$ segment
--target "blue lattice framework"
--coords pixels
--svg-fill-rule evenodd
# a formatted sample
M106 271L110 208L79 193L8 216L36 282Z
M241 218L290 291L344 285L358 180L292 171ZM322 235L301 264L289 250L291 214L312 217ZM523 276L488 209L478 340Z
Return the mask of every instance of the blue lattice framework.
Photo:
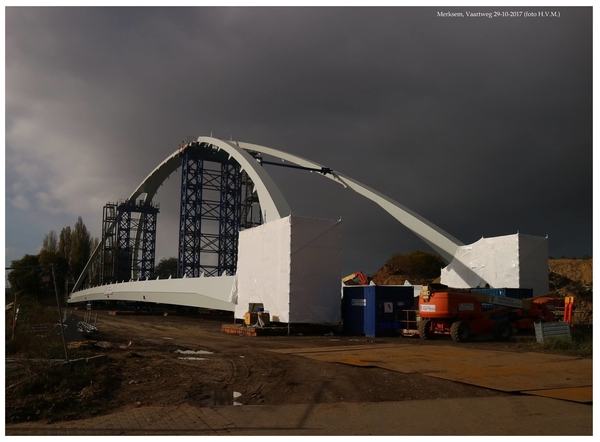
M117 218L117 204L109 202L103 208L102 235L104 241L101 256L100 284L106 284L114 281L115 269L115 259L116 231L115 226Z
M242 175L239 164L225 152L205 143L191 142L179 153L182 160L182 174L178 266L178 277L216 276L226 274L231 275L235 273L237 265L238 233L241 227Z
M120 202L117 207L116 226L116 247L114 255L114 281L126 281L139 278L152 278L154 274L157 216L160 206L156 203L144 204L143 200L129 202ZM136 249L135 245L138 226L140 231L138 255L133 257L132 251ZM140 216L131 216L136 213Z

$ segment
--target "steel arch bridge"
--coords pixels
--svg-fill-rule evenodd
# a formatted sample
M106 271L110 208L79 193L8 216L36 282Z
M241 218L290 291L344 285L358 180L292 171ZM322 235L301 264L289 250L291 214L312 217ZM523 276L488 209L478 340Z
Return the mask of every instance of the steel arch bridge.
M211 137L201 136L174 152L156 167L128 197L126 204L139 200L143 206L151 206L153 197L166 179L182 165L182 156L198 145L207 146L237 165L251 179L261 207L264 223L291 215L291 210L284 196L273 180L253 154L257 153L271 156L300 167L312 170L328 171L323 176L375 202L447 260L451 261L457 249L463 243L429 221L397 202L349 177L307 159L272 148L244 142L222 140ZM104 246L107 237L104 233L102 239L79 277L68 299L68 303L101 300L139 301L234 311L234 305L228 301L235 276L223 273L218 276L206 276L188 277L184 272L181 278L173 279L133 281L103 285L80 290L86 274ZM139 225L135 238L133 255L137 255L143 229Z

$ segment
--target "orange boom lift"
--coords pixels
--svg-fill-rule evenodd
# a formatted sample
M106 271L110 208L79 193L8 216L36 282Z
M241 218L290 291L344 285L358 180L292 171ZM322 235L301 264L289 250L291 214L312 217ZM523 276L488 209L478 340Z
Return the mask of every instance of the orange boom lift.
M473 336L485 333L491 333L496 340L506 340L510 338L514 329L521 330L533 330L535 322L553 322L559 320L562 312L562 320L572 325L572 314L573 296L563 299L543 296L520 300L502 296L479 293L471 289L463 289L451 288L441 284L433 284L428 286L424 286L419 296L419 307L417 319L417 328L421 339L431 339L437 334L449 334L455 342L462 342L467 341ZM483 303L493 304L498 307L490 311L484 312L482 308Z

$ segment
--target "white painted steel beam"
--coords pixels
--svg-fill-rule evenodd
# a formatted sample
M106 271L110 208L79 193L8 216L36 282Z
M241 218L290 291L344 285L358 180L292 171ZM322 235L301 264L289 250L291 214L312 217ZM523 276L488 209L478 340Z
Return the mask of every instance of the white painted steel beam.
M122 283L100 286L79 291L72 294L67 302L72 303L94 301L134 301L178 305L232 311L234 310L235 305L229 302L229 297L233 283L234 276L182 278L175 279L149 280Z

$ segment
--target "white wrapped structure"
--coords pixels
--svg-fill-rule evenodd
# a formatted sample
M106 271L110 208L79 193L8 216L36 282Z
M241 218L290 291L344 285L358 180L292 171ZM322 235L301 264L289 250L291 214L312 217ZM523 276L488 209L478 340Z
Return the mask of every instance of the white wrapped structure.
M239 233L237 273L230 300L235 303L235 318L242 318L249 309L250 304L262 304L265 311L269 312L272 321L287 323L339 323L341 313L340 294L341 262L341 221L289 216Z
M548 293L549 289L548 266L548 238L518 234L497 237L483 238L472 244L459 247L449 265L441 270L441 283L452 287L461 288L484 287L488 284L490 288L532 288L534 296Z

